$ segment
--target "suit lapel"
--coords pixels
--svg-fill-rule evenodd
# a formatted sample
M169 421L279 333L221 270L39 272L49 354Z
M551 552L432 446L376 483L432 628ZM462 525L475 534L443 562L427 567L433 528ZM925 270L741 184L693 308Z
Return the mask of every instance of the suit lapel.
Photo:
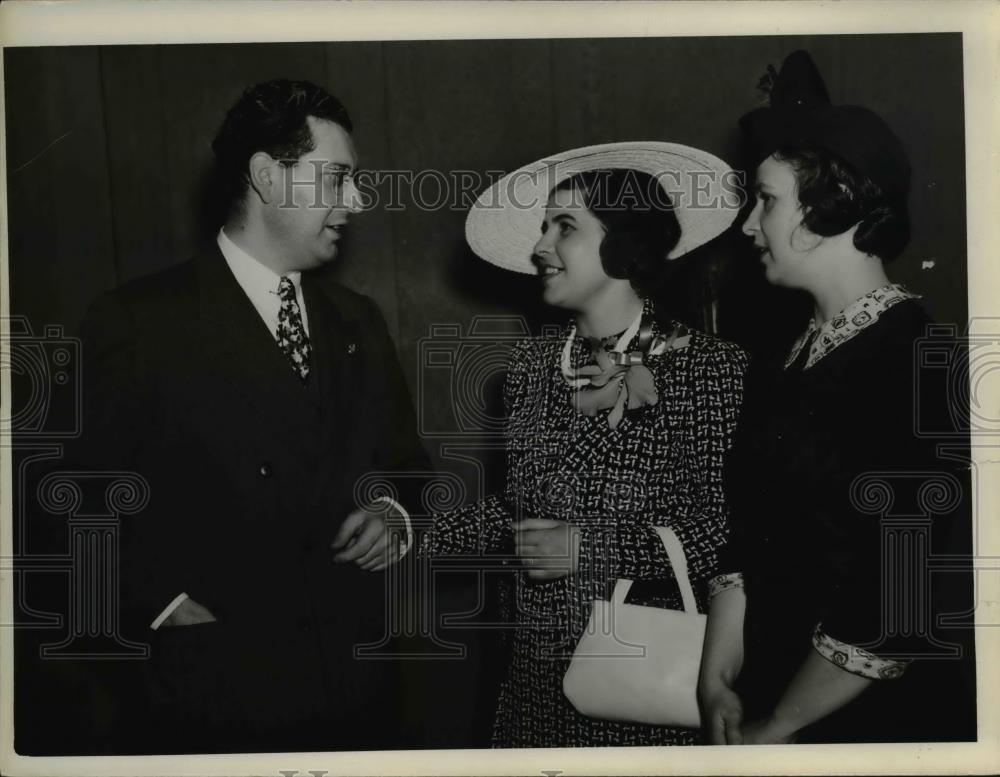
M322 403L322 446L334 445L343 446L350 434L355 416L351 411L352 404L356 401L361 371L359 348L361 338L357 322L347 317L326 292L317 279L303 275L303 295L309 315L311 338L314 350L314 362Z
M315 434L315 414L311 419L309 411L310 397L254 307L226 265L221 253L216 250L201 257L197 262L200 294L200 342L211 372L224 379L222 386L254 407L256 420L298 447Z

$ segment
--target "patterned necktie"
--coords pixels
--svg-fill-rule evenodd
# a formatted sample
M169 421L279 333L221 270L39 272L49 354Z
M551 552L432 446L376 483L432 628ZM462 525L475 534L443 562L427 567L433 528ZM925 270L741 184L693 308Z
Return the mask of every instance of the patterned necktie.
M312 348L303 323L294 285L288 277L281 276L278 290L280 302L277 330L277 342L281 350L288 358L303 383L307 381L310 371Z

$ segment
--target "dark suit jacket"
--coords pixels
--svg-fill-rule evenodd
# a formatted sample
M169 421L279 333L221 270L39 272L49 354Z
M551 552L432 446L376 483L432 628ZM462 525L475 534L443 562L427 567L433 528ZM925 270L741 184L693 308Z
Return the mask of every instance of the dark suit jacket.
M303 287L314 352L309 386L304 388L219 253L215 249L190 262L128 284L97 299L83 324L84 430L80 443L87 466L133 470L148 480L151 495L148 507L130 520L124 532L122 590L129 622L153 645L151 691L155 710L168 710L188 741L177 749L383 748L399 743L389 724L398 682L389 662L355 659L355 645L380 641L385 633L387 598L384 575L333 562L330 544L342 520L355 508L358 479L374 471L396 472L426 469L427 464L417 436L410 398L385 323L373 302L340 286L322 287L304 272ZM149 630L148 625L180 591L209 608L219 618L216 624Z

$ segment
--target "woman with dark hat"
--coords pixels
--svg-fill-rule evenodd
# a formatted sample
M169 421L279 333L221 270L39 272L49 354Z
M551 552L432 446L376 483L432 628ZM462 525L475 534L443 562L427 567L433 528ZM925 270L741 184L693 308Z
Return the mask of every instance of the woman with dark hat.
M756 162L756 204L742 228L753 239L769 283L805 291L813 300L814 317L779 371L753 370L734 447L726 462L726 493L732 509L733 533L711 589L711 604L699 689L707 738L718 744L899 740L906 737L892 703L914 645L898 637L892 605L882 596L896 571L882 560L888 546L863 488L865 473L921 469L933 456L913 435L914 343L925 334L928 320L912 294L888 279L883 265L900 254L908 239L907 198L911 171L900 141L881 118L863 107L830 105L823 82L807 53L789 55L771 87L771 104L745 115L740 123Z
M544 300L574 317L557 337L526 339L512 349L504 397L508 413L506 485L503 491L473 505L437 516L422 551L439 556L496 553L512 540L518 566L504 597L512 654L500 690L492 743L500 747L532 747L696 744L698 729L595 717L579 713L563 692L563 679L596 599L608 599L619 577L643 584L662 582L664 603L679 609L681 598L658 527L670 527L683 546L691 579L704 583L714 573L726 525L721 483L722 462L738 412L745 358L741 349L685 327L661 314L650 298L664 278L669 260L684 255L728 229L738 208L728 166L711 154L679 144L611 143L565 152L516 170L480 196L467 218L467 240L477 255L503 268L538 276Z

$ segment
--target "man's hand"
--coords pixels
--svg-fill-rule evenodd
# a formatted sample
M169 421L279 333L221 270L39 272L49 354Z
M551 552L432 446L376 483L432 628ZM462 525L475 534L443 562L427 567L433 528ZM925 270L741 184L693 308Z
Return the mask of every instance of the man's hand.
M579 528L566 522L546 519L528 519L512 524L515 538L515 551L522 561L529 579L540 581L554 580L577 572L579 561Z
M400 533L390 531L386 521L387 511L382 513L374 513L364 510L357 510L348 515L330 546L338 551L333 560L338 563L353 561L365 571L380 571L399 560L400 541L394 538Z
M182 627L217 621L215 617L207 608L190 598L185 598L160 625L160 627Z
M708 687L699 686L699 700L703 715L703 727L709 739L709 743L715 745L737 745L745 743L742 728L743 709L740 698L734 691L719 680Z

